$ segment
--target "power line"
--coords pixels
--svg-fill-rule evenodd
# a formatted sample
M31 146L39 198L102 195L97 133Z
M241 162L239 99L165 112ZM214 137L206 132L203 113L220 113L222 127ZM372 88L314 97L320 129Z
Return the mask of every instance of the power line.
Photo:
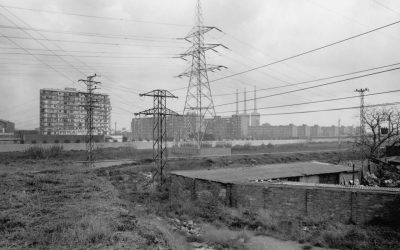
M374 3L384 8L393 12L397 14L400 14L400 12L386 5L381 3L380 1L374 0L373 1Z
M39 32L54 33L61 34L76 35L83 36L96 37L109 38L127 40L132 40L156 42L177 43L183 43L175 38L147 36L127 35L112 34L98 33L85 32L73 31L64 31L51 29L47 29L28 27L21 27L21 29L26 30ZM7 25L0 25L0 28L7 29L16 29L16 27Z
M287 112L278 113L260 114L262 116L267 116L286 115L299 114L312 113L321 112L336 111L345 110L356 109L360 109L360 106L353 106L351 107L336 108L328 109L309 110L305 111ZM376 104L368 105L363 106L369 108L371 107L390 106L395 105L399 105L400 103L400 102L391 102L387 103Z
M303 105L319 103L334 101L351 99L355 98L359 98L358 94L357 96L352 96L335 98L322 100L306 102L290 104L273 106L257 108L259 110L272 109L276 108L289 107ZM399 90L395 90L380 92L368 94L363 95L365 96L372 96L400 92L400 88ZM219 114L224 113L232 113L237 111L235 110L231 110L233 111L228 111L218 112ZM244 110L240 110L238 111L242 111Z
M285 85L278 86L265 88L257 89L257 91L263 91L277 89L288 87L296 86L325 80L328 80L340 77L357 74L384 68L400 65L400 61L399 63L395 63L387 65L365 69L353 72L347 73L331 76L321 78L302 82ZM235 92L233 93L229 93L213 95L216 96L225 96L234 95L237 93ZM239 92L241 94L245 92Z
M149 59L153 58L158 59L171 59L173 55L169 56L171 57L159 56L152 56L154 57L149 56L145 57L146 56L111 56L91 55L80 55L60 54L56 54L36 53L31 53L11 52L0 52L0 54L9 55L29 55L48 56L62 57L61 56L67 57L66 56L71 57L69 56L88 58L107 58L126 59Z
M50 51L59 52L78 53L82 53L99 54L103 54L108 55L106 54L119 55L119 54L126 55L169 55L173 56L171 54L161 53L118 53L110 51L98 51L78 50L74 50L54 49L50 49ZM10 47L0 47L0 49L9 50L21 50L20 48ZM33 51L47 51L49 50L37 48L25 48L25 49Z
M186 47L170 46L155 45L141 44L135 44L119 43L99 42L79 41L75 40L55 39L48 39L36 38L36 40L43 40L55 42L75 43L82 44L93 44L100 45L119 46L124 46L143 47L151 47L170 48L184 48ZM27 37L15 36L4 36L6 37L14 39L31 40L32 38Z
M164 25L180 27L192 27L189 25L180 24L161 22L155 22L151 21L139 20L124 18L109 17L99 16L94 15L82 14L67 12L59 11L55 11L40 9L28 8L15 6L5 5L0 5L2 7L15 9L33 11L38 12L42 12L55 14L59 14L66 15L83 17L87 18L91 18L109 20L119 21L132 22L143 23L159 25Z
M21 30L29 36L39 44L51 53L55 55L78 72L83 75L85 75L85 73L80 70L73 65L62 57L56 54L55 52L51 51L49 47L43 43L33 36L28 32L24 30ZM1 17L2 16L18 28L19 28L19 25L11 19L4 15L5 14L0 13ZM21 22L26 24L24 21L14 14L7 9L5 7L4 9L15 18ZM44 36L38 32L44 39L48 41L47 37ZM33 53L29 53L30 55L34 55Z
M249 101L253 100L262 99L270 97L278 96L291 93L297 92L310 89L316 88L320 87L334 84L352 80L357 79L358 79L370 76L384 73L389 72L400 69L400 67L396 67L398 68L394 68L376 72L358 76L353 77L335 81L321 84L308 87L306 87L290 91L282 92L275 94L264 96L259 97L247 100ZM225 106L228 105L237 103L235 102L231 102L229 103L222 104L218 105L215 105L215 107ZM242 102L244 101L240 101L238 102Z
M24 21L9 10L6 7L5 10L21 22L28 26L28 27L32 27ZM77 56L66 53L69 55L66 56L69 56L76 60L77 61L85 65L90 68L92 68L84 62L76 58L76 57ZM60 58L72 67L78 71L81 72L80 70L75 68L75 66L71 64L63 58L61 56ZM35 31L41 36L48 41L50 40L39 31ZM61 50L65 53L67 52L63 50L59 45L55 44L57 48ZM32 37L33 39L33 36L26 31L23 31ZM40 43L43 46L47 49L49 50L49 48ZM107 77L105 78L109 79L112 83L114 81ZM10 20L12 23L18 27L15 23ZM53 54L57 55L57 54L51 51Z
M75 81L70 78L65 74L59 71L55 68L53 67L49 64L42 60L38 57L34 55L31 56L35 58L35 59L51 69L65 78L74 84L78 85L77 84ZM25 49L13 40L12 39L5 36L3 35L5 34L0 33L0 36L5 38L15 45L23 50L24 50L28 53L30 53L29 51Z
M344 42L363 36L374 32L383 29L400 23L400 21L396 21L383 26L378 27L368 31L352 36L332 43L310 50L282 59L263 65L247 70L230 75L215 79L210 81L211 82L209 83L218 81L232 77L243 74L263 68L276 64L296 58L301 56L315 52Z

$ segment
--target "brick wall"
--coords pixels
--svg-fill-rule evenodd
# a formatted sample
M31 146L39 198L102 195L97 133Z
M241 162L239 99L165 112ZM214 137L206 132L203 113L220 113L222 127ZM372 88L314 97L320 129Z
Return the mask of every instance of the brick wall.
M392 189L376 188L366 188L348 187L329 185L321 185L301 183L284 183L252 184L222 183L207 180L193 179L172 174L170 176L170 183L171 199L194 200L205 202L218 201L219 205L223 204L225 206L250 209L254 211L261 211L266 212L275 217L288 218L302 218L307 217L315 219L325 219L347 223L351 221L358 224L362 224L370 221L374 219L390 220L395 212L395 208L400 206L400 191Z

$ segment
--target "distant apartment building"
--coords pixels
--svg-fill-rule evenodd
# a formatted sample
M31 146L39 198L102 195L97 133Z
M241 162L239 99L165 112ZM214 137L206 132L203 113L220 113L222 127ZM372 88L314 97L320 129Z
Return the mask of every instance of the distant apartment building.
M310 137L321 137L322 133L322 130L320 126L319 125L315 125L311 127L310 128Z
M260 126L260 114L257 112L252 112L251 115L251 121L250 125L254 127Z
M353 127L355 126L341 126L339 130L340 136L351 136L356 134L356 128Z
M248 139L259 140L282 139L312 138L327 137L337 137L340 129L336 126L324 127L317 125L311 126L305 125L297 126L293 124L285 125L271 125L267 123L260 126L250 126L249 121L249 115L245 114L236 114L229 117L225 117L217 116L213 118L206 118L206 128L203 140L233 140ZM196 123L196 116L181 116L177 117L173 116L167 118L167 139L171 141L173 140L180 141L193 139ZM136 118L132 119L132 131L134 140L152 140L152 117L146 118ZM352 126L340 128L341 136L349 136L354 135L355 130Z
M14 134L15 128L15 124L12 122L6 120L0 119L0 134Z
M215 117L212 121L213 125L214 126L210 127L209 133L213 134L215 138L215 139L219 140L228 139L232 140L233 139L241 139L242 135L241 128L241 117L237 115L234 115L230 117L218 117L220 116Z
M132 139L136 141L147 140L152 140L153 134L153 118L151 117L140 117L136 118L133 118L131 123Z
M297 126L297 134L298 138L309 138L311 136L310 131L310 127L304 124L300 126Z
M249 134L251 138L256 140L277 139L283 139L296 138L298 137L297 132L298 134L297 126L296 126L292 124L287 125L273 126L267 123L260 126L254 126L249 127Z
M43 135L85 135L87 132L86 122L87 110L85 106L87 103L87 93L78 91L73 88L65 88L65 90L53 89L40 89L40 133ZM93 128L94 126L93 135L105 135L110 133L111 127L111 106L109 96L104 94L98 94L94 94L95 104L93 115Z
M14 135L15 129L15 124L12 122L6 120L0 119L0 144L17 143L21 142L20 141L20 139Z
M249 137L249 133L250 117L251 116L246 113L239 115L240 119L240 135L241 139L247 139Z
M183 116L167 116L167 139L170 140L175 140L179 141L187 137L187 133L185 123L186 125L185 117Z
M322 137L338 137L339 133L339 131L338 127L333 125L334 126L326 127L322 127Z

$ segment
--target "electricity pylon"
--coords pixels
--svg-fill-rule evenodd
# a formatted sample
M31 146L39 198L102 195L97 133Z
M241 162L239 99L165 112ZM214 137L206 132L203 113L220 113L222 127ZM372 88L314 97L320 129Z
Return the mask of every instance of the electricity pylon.
M88 76L86 80L80 79L79 81L84 83L87 87L87 91L84 106L87 112L86 115L86 119L85 123L86 127L86 136L85 140L87 153L86 165L90 167L94 167L94 142L93 138L94 122L93 120L94 110L97 106L94 104L98 102L97 101L94 96L94 90L98 89L97 85L102 83L97 81L92 80L98 75L95 74L91 76Z
M367 88L363 88L354 90L360 94L360 130L359 134L360 142L361 166L361 173L363 174L364 169L365 151L366 138L365 123L365 115L364 100L365 92L367 92L370 90Z
M189 81L183 113L184 115L188 115L189 120L192 120L190 116L194 116L195 122L195 127L194 131L197 147L200 148L206 129L207 125L205 121L206 116L212 117L216 116L210 85L209 86L208 72L213 72L227 67L224 66L207 64L206 59L206 51L212 51L217 52L216 47L226 47L221 44L205 44L204 39L204 35L208 32L215 29L221 32L217 27L203 26L203 21L202 10L200 0L197 0L196 11L196 24L187 36L183 39L192 44L191 47L179 57L192 63L187 70L177 77L189 77Z
M153 116L153 159L156 166L156 173L154 176L155 178L159 174L159 185L162 186L165 181L164 174L164 170L166 166L168 154L167 153L167 116L174 115L179 115L179 114L167 108L166 103L167 98L178 98L168 91L164 90L157 89L140 95L141 96L148 96L153 97L153 108L143 111L134 114L137 115L149 115Z

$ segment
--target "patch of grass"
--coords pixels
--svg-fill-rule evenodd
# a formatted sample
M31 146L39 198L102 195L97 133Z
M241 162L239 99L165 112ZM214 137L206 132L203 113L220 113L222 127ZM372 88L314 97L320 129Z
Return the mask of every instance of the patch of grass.
M147 245L146 240L138 234L138 228L136 219L126 208L125 203L118 198L118 192L110 182L98 176L92 171L69 166L42 166L34 167L40 171L30 172L21 166L11 172L0 175L0 230L0 249L86 249L119 248L123 245L129 249L145 249Z
M55 145L48 148L46 147L36 146L32 146L25 150L24 153L24 154L26 158L35 159L46 159L59 157L62 153L63 151L63 147L61 146Z

